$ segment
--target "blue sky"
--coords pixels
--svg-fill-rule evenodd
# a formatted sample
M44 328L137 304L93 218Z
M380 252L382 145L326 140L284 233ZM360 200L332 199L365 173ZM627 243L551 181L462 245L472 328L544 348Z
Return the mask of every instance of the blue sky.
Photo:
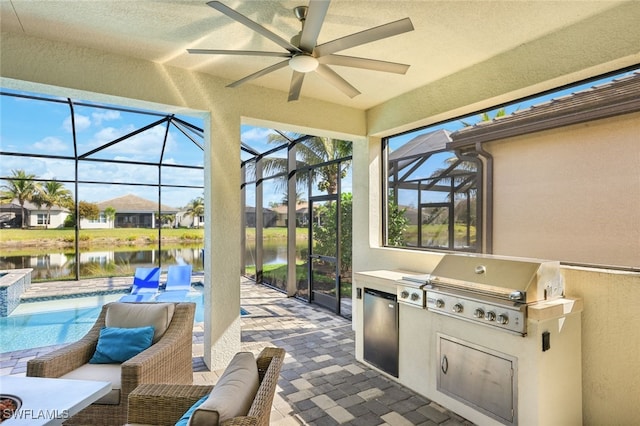
M0 175L9 176L12 170L22 169L40 179L75 180L75 161L55 157L73 157L74 151L70 109L68 104L5 96L0 96L0 147L2 151L9 152L41 154L54 156L50 159L2 155L0 165ZM93 202L103 201L130 193L155 201L158 189L148 186L117 185L111 183L156 183L158 179L158 167L150 166L87 161L78 163L79 180L105 182L105 185L80 185L78 192L82 200ZM148 125L162 117L158 116L76 105L74 113L78 153L83 154L138 129ZM89 158L150 162L157 163L160 159L162 144L166 130L166 124L161 124L95 154ZM178 130L173 127L169 133L162 163L203 166L203 152ZM203 176L200 170L167 168L163 168L163 183L203 186ZM174 207L181 207L204 192L200 189L188 188L165 188L162 195L162 203ZM202 128L202 120L194 117L179 117ZM74 184L65 183L66 188L73 192ZM4 90L8 93L25 93Z

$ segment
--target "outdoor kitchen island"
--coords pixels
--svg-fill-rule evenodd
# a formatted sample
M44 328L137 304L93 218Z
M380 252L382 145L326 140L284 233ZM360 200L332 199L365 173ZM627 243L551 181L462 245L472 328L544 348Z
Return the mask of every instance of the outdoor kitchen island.
M445 255L433 271L379 270L354 273L354 322L356 338L356 358L433 401L479 425L582 425L581 320L582 300L563 297L563 281L556 263L538 260L487 256ZM365 338L366 331L376 319L366 312L364 300L367 290L396 295L396 302L389 300L388 309L394 304L398 315L397 374L390 374L367 354L375 353L375 342Z

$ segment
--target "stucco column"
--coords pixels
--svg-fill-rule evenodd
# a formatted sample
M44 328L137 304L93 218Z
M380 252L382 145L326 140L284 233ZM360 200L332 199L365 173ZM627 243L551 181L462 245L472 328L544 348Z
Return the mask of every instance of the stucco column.
M207 281L204 286L204 313L205 317L204 350L204 361L211 370L225 368L235 353L240 350L241 335L240 308L240 271L241 263L240 240L240 193L240 115L226 113L220 109L211 112L211 118L206 120L206 127L210 130L205 149L205 198L208 202L205 209L205 221L207 225L205 235L205 275Z

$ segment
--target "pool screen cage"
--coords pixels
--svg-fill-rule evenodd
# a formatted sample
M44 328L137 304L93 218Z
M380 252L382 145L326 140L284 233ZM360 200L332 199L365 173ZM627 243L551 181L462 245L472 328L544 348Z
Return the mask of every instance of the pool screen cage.
M162 249L162 220L163 214L162 191L168 189L204 191L204 170L202 155L192 164L179 164L166 156L168 143L181 143L180 149L204 150L204 132L202 128L177 115L76 100L2 89L0 95L4 103L12 100L23 103L31 103L34 111L42 116L20 118L20 124L4 121L3 126L38 126L45 123L47 114L69 114L64 122L71 137L72 146L62 154L52 153L52 148L57 142L53 137L30 145L41 149L22 146L4 140L0 148L0 157L5 166L0 168L0 179L3 183L17 180L16 176L10 176L6 167L20 157L32 159L36 162L55 161L73 163L73 173L63 178L53 178L57 183L73 185L75 236L75 279L80 280L80 242L79 185L108 185L152 188L157 190L157 206L149 220L145 220L144 226L158 229L158 250ZM102 121L120 115L135 117L136 125L120 131L102 131L100 141L85 141L79 143L80 134L86 128L88 120ZM98 163L104 168L115 165L130 169L131 173L122 174L112 181L93 180L82 175L83 164ZM113 149L144 137L151 149L143 158L127 153L127 149ZM157 171L157 180L144 182L135 171L146 167L154 167ZM199 184L196 179L189 183L181 182L180 176L200 174ZM29 181L40 183L50 182L52 180L29 176ZM127 218L120 218L120 226ZM178 139L171 133L178 133ZM139 224L139 219L131 223ZM42 142L50 144L43 147Z

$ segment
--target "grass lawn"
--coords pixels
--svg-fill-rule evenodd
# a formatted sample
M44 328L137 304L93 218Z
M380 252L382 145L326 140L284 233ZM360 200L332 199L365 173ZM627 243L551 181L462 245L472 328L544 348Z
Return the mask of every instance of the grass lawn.
M287 239L287 227L270 227L263 229L263 239ZM296 228L296 240L305 239L305 241L308 237L308 228ZM255 239L255 228L246 228L245 232L247 238Z
M0 245L7 246L16 243L27 246L29 242L39 245L50 244L68 244L72 245L75 239L75 229L1 229L0 234ZM119 244L136 243L148 244L158 241L158 230L143 228L117 228L113 229L96 229L80 230L80 242L93 243L106 242ZM162 230L162 239L166 240L187 242L204 240L204 229L175 229L167 228Z
M423 241L432 238L435 240L439 240L442 234L446 240L446 238L448 231L447 227L443 225L423 225L422 227L423 237L422 235ZM407 241L417 241L418 231L418 225L409 225L403 234ZM467 230L466 226L457 223L454 227L455 239L462 239L466 236ZM472 242L476 242L476 229L474 225L470 229L470 237Z

